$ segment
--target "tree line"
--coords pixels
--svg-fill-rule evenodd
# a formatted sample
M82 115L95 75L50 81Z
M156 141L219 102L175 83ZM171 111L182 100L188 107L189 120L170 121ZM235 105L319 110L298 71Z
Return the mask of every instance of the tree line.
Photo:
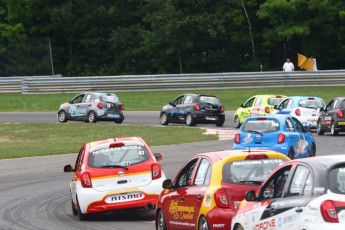
M345 65L345 1L333 0L112 0L0 0L0 76L46 75L59 74L66 76L90 76L158 74L230 72L253 71L272 71L281 70L286 58L290 58L297 69L297 53L316 57L318 64L318 68L326 70L343 69Z

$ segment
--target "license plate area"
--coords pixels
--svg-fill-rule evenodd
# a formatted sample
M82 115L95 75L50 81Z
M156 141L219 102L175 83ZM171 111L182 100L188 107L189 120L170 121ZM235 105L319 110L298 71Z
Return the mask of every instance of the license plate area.
M108 196L105 200L106 203L119 203L133 201L140 200L144 199L145 195L144 193L138 192L133 192L131 193L120 194L112 195Z

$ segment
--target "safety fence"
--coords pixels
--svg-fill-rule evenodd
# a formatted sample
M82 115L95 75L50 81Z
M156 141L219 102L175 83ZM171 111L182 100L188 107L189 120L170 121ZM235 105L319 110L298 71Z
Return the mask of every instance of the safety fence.
M176 74L154 75L132 75L110 76L74 77L48 76L12 77L0 78L0 92L22 92L22 94L53 93L91 91L103 91L116 92L121 91L162 90L187 89L224 88L273 87L313 86L340 85L345 85L345 70L333 70L329 71L306 72L302 71L288 72L250 72L199 74Z

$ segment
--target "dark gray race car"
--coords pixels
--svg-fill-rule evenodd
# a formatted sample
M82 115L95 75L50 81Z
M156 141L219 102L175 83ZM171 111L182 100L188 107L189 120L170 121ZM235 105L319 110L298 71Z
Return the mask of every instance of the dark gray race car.
M113 121L116 123L122 123L124 119L124 106L119 100L116 94L110 93L87 92L79 94L69 101L61 105L57 115L59 122L66 122L69 120L82 121L94 123L99 120L106 121Z

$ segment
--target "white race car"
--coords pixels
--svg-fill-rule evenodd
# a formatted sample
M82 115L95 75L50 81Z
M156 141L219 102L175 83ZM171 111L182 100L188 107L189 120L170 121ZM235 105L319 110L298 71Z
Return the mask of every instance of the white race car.
M245 200L240 203L237 213L233 219L231 229L234 230L262 230L266 229L295 230L301 229L308 230L341 230L345 229L345 155L333 155L299 159L289 161L281 165L275 169L256 192L253 190L246 193Z

